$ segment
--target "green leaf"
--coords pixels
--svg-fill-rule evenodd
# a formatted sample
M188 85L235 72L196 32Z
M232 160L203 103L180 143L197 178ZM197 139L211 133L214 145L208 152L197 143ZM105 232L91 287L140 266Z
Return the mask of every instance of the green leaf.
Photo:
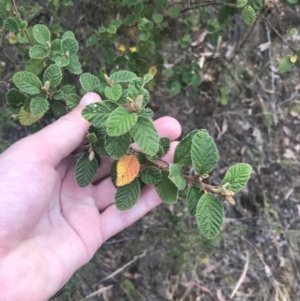
M33 59L43 59L50 55L50 50L41 45L35 45L37 46L33 46L29 51L29 57Z
M106 30L108 34L112 35L116 33L117 31L117 30L116 26L112 25L109 25L107 29Z
M25 71L32 73L38 76L44 68L43 64L43 60L38 60L33 59L29 60L25 66Z
M104 33L106 33L106 27L105 26L101 26L98 30L99 34ZM97 38L98 40L98 35Z
M44 25L38 24L33 27L33 35L35 40L40 44L47 46L47 42L50 42L51 40L50 36L50 32L48 28Z
M291 61L290 62L290 57L289 55L284 57L280 60L278 67L278 73L285 73L291 70L291 69L293 65Z
M197 74L193 74L191 81L193 86L196 87L198 87L200 84L202 80L200 76Z
M49 103L46 98L47 97L41 96L37 96L33 98L30 103L30 110L32 114L34 117L41 116L42 116L48 111L49 107Z
M110 86L106 86L104 90L105 96L109 99L116 101L121 97L122 93L122 88L120 84L116 84L111 87Z
M297 29L296 28L292 28L289 32L289 36L292 37L296 35L297 33Z
M62 39L70 38L75 39L75 36L73 32L71 31L67 31L63 34Z
M162 147L163 151L163 155L164 155L169 151L170 147L170 143L171 143L169 138L167 137L163 137L159 139L159 145Z
M91 160L90 161L89 154L90 153L84 153L76 163L75 168L75 177L77 182L80 187L85 187L89 185L94 179L97 173L98 167L98 163L96 158L95 157Z
M58 90L54 92L52 96L53 99L58 100L64 99L65 96L63 92L64 91Z
M121 26L122 22L120 19L115 19L111 21L110 24L110 25L114 25L117 29L118 28Z
M226 5L224 5L220 8L217 18L220 25L223 25L234 12L234 10L233 8Z
M60 39L56 39L52 41L51 44L51 49L52 51L57 53L59 54L63 54L62 47L62 41Z
M172 77L174 74L174 69L172 68L168 68L164 70L164 76L168 78Z
M135 20L135 16L130 14L126 16L124 20L124 24L125 26L129 26L133 24Z
M126 133L126 134L119 136L115 137L111 137L107 136L106 141L106 150L108 154L116 159L119 159L127 154L127 152L131 143L131 138L129 133Z
M146 108L139 112L139 116L145 117L149 119L151 119L154 115L153 111L149 108Z
M100 85L100 80L95 76L89 73L82 73L80 77L80 82L83 89L88 92L94 92L95 87L98 85Z
M149 74L146 74L143 78L144 83L146 83L153 79L153 75L152 75L148 73Z
M179 81L173 81L169 87L168 91L169 91L170 96L174 96L180 93L181 91L181 85Z
M120 70L122 71L119 71L112 73L109 77L114 83L129 82L138 77L137 76L135 73L128 71L124 70Z
M117 166L118 160L116 160L112 162L111 169L111 179L115 187L116 187L117 175ZM132 183L131 181L130 185ZM120 186L123 187L125 186Z
M4 26L4 21L2 17L0 15L0 28L1 30ZM2 149L1 148L0 146L0 153ZM0 38L1 38L2 41L2 34Z
M212 239L218 235L221 230L223 225L224 213L224 209L222 203L218 198L211 194L203 194L199 201L197 205L196 214L196 218L199 229L201 233L204 237L208 239Z
M62 79L62 72L60 67L54 64L52 64L46 69L44 73L43 78L44 84L46 81L50 81L50 88L53 89L55 88L61 83Z
M67 85L63 86L60 88L61 90L65 95L70 94L76 94L76 88L74 86L70 85Z
M201 175L207 174L215 168L218 163L219 158L217 149L214 141L210 135L207 132L201 131L196 133L192 140L192 144L191 153L192 162L196 172Z
M172 7L167 10L167 15L168 13L169 17L174 18L178 18L180 15L180 11L179 9L175 7Z
M19 108L23 106L25 101L27 97L27 96L22 93L18 90L13 88L8 91L6 95L6 100L8 104L11 108L15 109Z
M19 25L19 26L21 30L25 30L27 28L28 24L26 21L21 21Z
M98 42L99 38L98 35L94 34L93 34L87 38L86 42L86 46L89 47L94 45Z
M58 56L52 59L55 63L57 65L61 68L68 66L70 64L70 60L64 57Z
M236 7L240 8L245 6L246 4L247 6L248 0L237 0L236 5Z
M88 105L84 108L82 112L82 116L93 125L96 127L106 126L107 120L110 115L118 106L119 105L114 102L108 101L104 101L100 102L94 103Z
M147 185L158 185L162 179L162 175L159 169L155 167L151 166L149 167L145 167L147 168L143 169L140 175L142 182L146 184Z
M183 176L183 172L182 167L178 164L174 163L176 164L171 164L169 168L169 178L176 186L179 190L181 190L185 189L186 185L186 181L184 177Z
M18 21L14 18L8 17L8 18L4 20L4 28L9 31L15 33L19 31Z
M100 156L111 156L107 153L106 148L106 137L108 137L106 133L106 128L102 127L97 129L97 140L95 144L94 143L94 148L93 148L96 153Z
M86 136L87 139L90 144L93 143L95 143L97 141L97 137L95 133L88 133Z
M7 10L6 3L2 0L0 2L0 16L4 21L7 17Z
M151 34L147 31L140 31L140 40L143 41L147 41L149 39L150 35Z
M64 98L66 102L67 107L70 107L68 108L73 109L78 106L78 105L80 101L80 97L76 94L71 93L69 94L64 94Z
M131 133L134 139L134 140L140 149L148 155L153 156L158 152L159 148L159 138L158 133L153 123L147 118L140 116L139 116L136 123L131 130Z
M14 74L13 79L12 79L17 88L26 93L33 95L41 93L42 83L38 77L31 73L26 71L22 71Z
M182 139L176 147L175 149L174 156L174 163L177 163L182 166L188 166L192 164L191 155L192 140L195 135L195 134L199 132L198 130L194 130Z
M67 110L66 111L66 107L63 103L56 101L55 101L51 103L50 108L50 109L53 113L56 118L59 118L65 115Z
M162 170L162 179L160 183L156 186L155 187L156 191L163 202L168 204L172 204L177 202L178 196L178 189L174 183L169 179L169 172L166 170Z
M69 57L70 61L70 62L66 68L72 73L78 75L82 73L82 67L78 60L78 56L73 54Z
M188 191L186 199L189 213L193 216L197 213L196 212L197 205L200 199L204 193L200 188L195 186L191 186Z
M119 107L113 111L109 117L107 121L107 132L109 136L119 136L124 134L128 132L137 122L138 117L136 113L132 113L125 109L126 108Z
M137 178L130 183L126 185L117 188L116 194L115 197L115 204L118 210L124 211L129 209L133 207L139 199L141 191L140 184Z
M64 53L69 52L69 54L76 54L78 52L79 48L78 42L73 38L66 38L62 40L62 49Z
M294 5L292 4L297 4L298 2L298 0L287 0L288 3Z
M255 21L256 17L256 14L254 10L251 6L247 5L247 7L246 5L242 11L242 18L245 24L249 26L253 25Z
M19 112L19 120L20 124L25 126L29 126L33 124L40 119L40 116L36 117L34 117L31 113L26 111L24 107L21 107L20 111Z
M252 168L249 164L245 163L239 163L230 167L226 173L221 185L226 185L224 184L228 183L230 184L225 188L227 189L236 192L240 191L247 183L249 179L251 174Z
M163 15L159 13L154 13L152 17L152 20L155 21L153 22L158 24L161 23L163 20Z

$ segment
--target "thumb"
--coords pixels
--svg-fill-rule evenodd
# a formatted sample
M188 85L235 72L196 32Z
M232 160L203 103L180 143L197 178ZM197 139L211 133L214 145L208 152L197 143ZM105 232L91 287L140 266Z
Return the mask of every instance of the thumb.
M89 104L101 101L101 99L99 95L95 93L86 93L77 107L69 113L35 134L29 137L31 139L30 144L43 156L47 156L47 161L50 161L55 166L64 158L76 149L82 142L90 125L81 115L81 113L84 107Z

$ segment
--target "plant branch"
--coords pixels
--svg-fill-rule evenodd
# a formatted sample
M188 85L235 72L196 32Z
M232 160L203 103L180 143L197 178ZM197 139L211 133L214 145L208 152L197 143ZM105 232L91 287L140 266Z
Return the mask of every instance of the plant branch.
M257 16L264 20L268 25L276 34L295 54L298 51L288 43L280 34L271 24L267 18L261 15L257 14Z

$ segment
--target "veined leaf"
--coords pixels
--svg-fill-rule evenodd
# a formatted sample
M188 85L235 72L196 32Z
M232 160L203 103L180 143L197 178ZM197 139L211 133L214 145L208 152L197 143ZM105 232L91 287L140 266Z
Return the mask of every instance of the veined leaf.
M29 57L32 59L43 59L50 55L50 50L47 48L41 45L35 45L37 46L33 46L29 51Z
M135 205L138 200L140 196L141 190L139 181L136 179L130 183L124 186L120 187L118 187L116 192L115 199L115 204L117 208L118 209L122 211L127 210L131 208Z
M97 173L98 167L98 163L96 158L95 157L91 160L90 161L89 153L84 153L76 163L75 168L75 177L77 182L80 187L85 187L91 183L94 179Z
M73 109L78 106L79 102L80 102L80 98L77 94L73 93L71 94L64 94L64 98L66 102L67 107L71 109Z
M62 72L59 66L54 64L52 64L46 69L43 76L43 82L50 81L50 88L53 89L57 87L61 82L62 78Z
M43 60L31 59L26 63L25 67L25 71L32 73L38 76L44 68L43 65Z
M250 26L254 24L256 18L256 14L253 8L249 5L246 5L242 11L242 18L246 25Z
M94 90L96 86L100 85L100 80L95 76L89 73L82 73L80 77L80 81L82 88L88 92L95 92L95 90Z
M207 132L201 131L194 135L192 142L191 154L192 162L196 172L201 175L207 174L215 168L218 163L219 158L217 149L215 143L210 135Z
M23 106L25 101L27 97L27 96L22 93L18 90L13 88L14 89L9 90L7 94L6 93L6 98L7 102L11 108L15 109L19 108Z
M53 113L56 118L59 118L65 115L67 111L66 112L66 107L63 103L56 101L55 101L51 103L50 108L50 109Z
M9 31L15 33L17 33L19 30L18 21L14 18L9 17L4 20L4 28Z
M71 54L69 58L70 62L69 63L66 67L71 73L78 75L82 73L82 67L80 63L79 62L78 56L75 54Z
M222 228L223 224L224 214L224 210L222 202L218 198L211 194L203 194L199 201L197 205L196 214L196 218L199 229L202 235L208 239L212 239L218 235Z
M145 117L149 119L151 119L154 115L153 111L149 108L145 108L147 109L144 109L138 113L139 115L140 116Z
M52 41L51 44L51 49L52 51L57 53L61 55L63 54L62 47L62 40L58 39L56 39Z
M109 136L118 136L122 135L126 133L136 124L138 117L136 113L129 112L129 111L124 108L120 107L119 107L113 111L109 117L107 121L107 132Z
M97 139L97 140L94 146L94 151L100 156L109 156L109 155L106 150L106 139L107 135L106 132L106 128L104 127L100 127L102 128L97 128L97 133L96 131Z
M167 152L168 154L168 152L170 148L170 144L171 142L169 138L167 137L163 137L159 139L159 144L162 148L163 152L162 156L164 156Z
M133 155L128 155L123 157L118 161L117 166L117 175L116 186L123 186L128 184L132 182L138 175L140 170L140 166L139 162L135 156Z
M245 4L246 6L248 1L246 0L237 0L236 5L236 7L240 8L245 6Z
M70 64L70 60L64 57L58 56L55 57L51 59L51 60L55 62L55 64L59 66L60 68L68 66Z
M73 32L71 31L67 31L63 34L62 39L71 38L75 39L75 36Z
M40 119L40 116L36 117L34 117L31 113L26 111L22 106L20 110L19 113L19 118L20 124L25 126L29 126L33 124Z
M193 216L197 213L196 212L197 205L200 199L204 193L201 189L195 186L191 186L188 191L186 199L189 213Z
M46 98L47 97L41 96L37 96L33 98L30 103L30 108L31 114L35 117L42 116L48 111L49 107L49 103Z
M174 183L169 179L169 172L166 170L162 170L162 179L160 183L156 186L155 187L156 191L163 202L168 204L172 204L177 202L178 196L178 189Z
M284 56L279 62L278 69L278 73L285 73L291 70L291 69L293 65L291 61L290 60L291 56L289 54L288 56Z
M22 71L14 74L13 79L12 79L17 88L24 92L32 95L41 93L42 83L38 77L31 73L26 71Z
M38 24L33 27L33 35L35 40L40 44L47 46L47 42L50 42L51 40L50 36L50 32L48 28L44 25Z
M159 169L155 167L151 166L150 167L146 167L146 168L142 170L141 174L140 174L142 182L143 182L147 185L158 185L162 179L162 175Z
M119 159L127 154L128 149L131 143L131 138L129 133L125 133L125 134L120 136L114 137L107 136L106 139L106 150L108 154L116 159Z
M240 191L247 183L249 179L251 174L252 168L249 164L245 163L239 163L230 167L226 173L224 178L221 184L222 185L229 183L229 186L226 186L226 189L236 192Z
M105 96L109 99L116 101L121 97L122 93L122 88L120 84L116 84L111 87L110 86L106 86L104 90Z
M122 71L118 71L113 73L108 77L116 84L117 83L125 82L129 82L138 77L137 76L137 75L132 72L124 70L120 70Z
M138 147L148 155L153 156L158 152L159 148L159 138L158 133L154 125L149 119L145 117L139 116L137 121L136 123L131 130L131 133Z
M183 171L180 165L175 163L176 164L171 164L169 168L169 178L176 186L179 190L183 190L186 186L186 181L184 177L183 176Z
M73 38L66 38L62 40L62 49L64 53L70 52L69 53L70 55L75 54L78 52L79 48L78 42Z
M119 105L114 102L110 101L104 101L100 102L94 103L88 105L84 108L82 112L82 116L93 125L96 127L106 126L107 120L110 115L118 106Z

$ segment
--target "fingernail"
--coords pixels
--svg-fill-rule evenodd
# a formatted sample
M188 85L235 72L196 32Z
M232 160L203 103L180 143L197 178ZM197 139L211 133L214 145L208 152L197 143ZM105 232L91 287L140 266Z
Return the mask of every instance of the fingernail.
M100 101L100 97L97 94L93 93L88 93L84 95L80 102L80 105L84 105L85 106L91 103L97 102Z

